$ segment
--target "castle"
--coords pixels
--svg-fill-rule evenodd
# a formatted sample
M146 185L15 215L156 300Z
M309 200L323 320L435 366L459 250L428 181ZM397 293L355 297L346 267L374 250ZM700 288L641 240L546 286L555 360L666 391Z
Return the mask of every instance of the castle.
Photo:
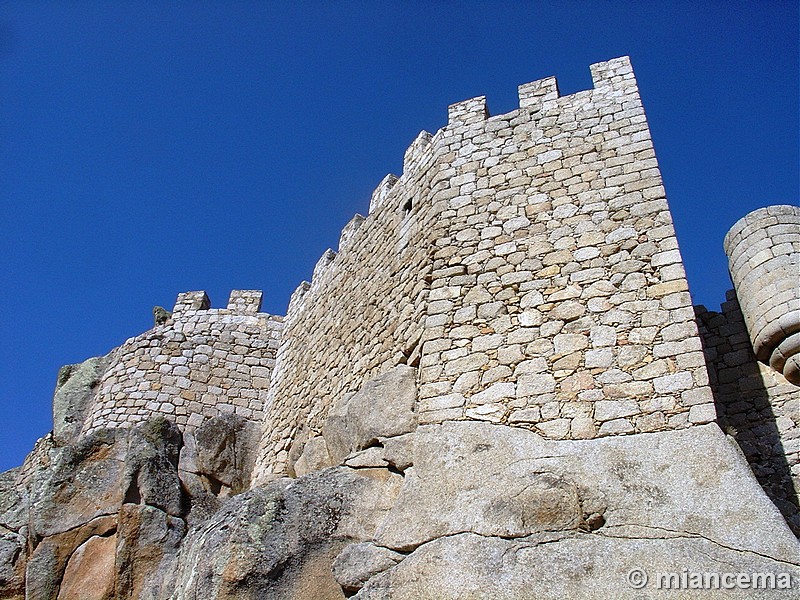
M338 465L350 451L383 447L385 433L339 452L325 434L326 423L372 381L404 368L412 374L415 391L410 407L415 426L503 426L555 442L622 439L640 434L685 435L716 423L736 441L761 487L794 531L800 535L800 406L800 207L770 206L743 217L724 239L734 285L719 313L693 306L658 165L631 64L626 57L591 65L593 89L561 97L554 77L520 85L518 110L490 116L484 96L450 105L447 124L433 135L422 131L406 151L401 176L387 175L372 195L368 216L356 215L342 230L337 251L327 250L315 265L311 282L302 282L292 296L285 317L260 313L261 291L234 291L225 309L212 308L204 292L180 293L170 319L121 345L106 357L72 367L60 375L56 397L82 369L94 383L80 402L55 402L53 436L59 445L73 444L104 429L133 428L160 414L190 437L209 420L233 415L258 431L252 467L246 478L252 487Z

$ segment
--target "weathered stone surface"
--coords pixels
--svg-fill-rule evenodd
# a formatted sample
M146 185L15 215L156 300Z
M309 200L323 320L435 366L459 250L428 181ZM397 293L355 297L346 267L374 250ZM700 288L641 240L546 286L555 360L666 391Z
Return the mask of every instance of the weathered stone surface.
M375 468L386 467L388 464L384 457L385 449L381 447L374 446L362 451L356 453L346 458L343 465L353 468Z
M125 461L128 447L126 430L101 430L93 434L80 439L77 443L53 450L51 468L39 470L30 485L30 513L29 522L32 535L44 538L79 527L95 518L116 513L123 502L125 490Z
M248 487L255 460L260 433L260 427L255 423L236 414L225 414L208 419L194 432L197 472L208 480L212 488L223 486L233 493L239 493Z
M18 479L22 469L19 467L0 473L0 527L15 531L19 530L27 521L27 493L24 487L18 484Z
M84 600L113 600L114 594L115 558L117 538L116 533L106 536L92 536L75 550L70 557L61 583L58 596L58 600L69 600L77 598Z
M675 573L679 576L688 568L691 572L728 573L789 573L796 578L800 575L800 568L756 553L738 551L699 536L689 537L655 528L641 530L634 535L594 534L575 532L543 533L515 540L466 533L434 540L421 546L396 566L373 577L354 597L363 600L464 600L493 599L512 600L580 598L590 600L634 600L653 597L690 598L691 591L656 589L657 573ZM704 590L696 597L722 599L735 598L744 600L756 597L751 589ZM634 569L643 569L651 579L644 589L634 589L627 578ZM786 590L757 590L758 598L788 598Z
M309 439L303 447L302 453L295 463L294 468L295 473L298 477L309 473L332 465L332 460L329 453L325 439L321 436L316 436Z
M127 440L127 453L125 457L124 488L124 501L136 504L145 504L156 507L172 515L179 516L183 514L182 495L177 469L182 436L175 424L161 416L155 417L130 430Z
M86 523L49 536L40 541L33 550L26 564L25 583L25 590L26 598L30 600L57 600L60 587L68 562L74 551L95 535L103 537L112 534L116 526L116 515L108 515L93 519Z
M379 438L395 436L412 431L416 426L416 416L414 406L417 396L416 379L416 369L403 365L398 365L385 373L367 382L359 391L348 398L344 398L332 407L323 428L323 436L333 463L338 464L345 457L354 451L363 449L376 442Z
M165 586L175 579L164 557L173 561L186 528L182 518L183 496L177 474L177 463L182 436L174 425L162 417L155 417L132 429L98 430L73 443L61 446L46 444L38 446L36 460L27 461L14 480L23 491L17 495L22 507L3 512L1 519L19 529L2 536L4 543L27 538L23 551L15 556L8 543L0 544L10 555L0 566L0 570L11 570L14 577L24 562L26 596L38 599L72 598L92 580L98 598L148 597L155 598L166 597ZM0 480L0 499L7 507L11 498L8 488L9 473ZM14 578L9 576L9 584L4 584L3 593L14 588ZM19 526L19 510L27 514L25 525ZM26 557L27 547L32 551L27 561L17 559Z
M159 415L133 429L101 430L80 439L77 443L52 449L52 463L49 468L37 471L30 484L30 519L31 535L46 537L78 527L97 517L118 513L123 502L150 504L175 515L182 514L182 495L177 474L177 460L182 437L174 425Z
M97 388L102 377L110 363L110 356L91 358L79 364L61 366L58 374L56 388L53 399L53 434L57 444L63 444L73 441L82 429L87 412L91 409L97 393Z
M26 560L26 541L23 536L13 531L0 530L0 597L5 598L16 599L24 597L25 564Z
M332 566L332 571L335 579L345 592L353 592L361 589L366 581L375 575L393 566L403 559L405 555L376 545L368 542L347 545L337 557Z
M606 528L638 527L706 538L736 550L797 562L800 557L800 546L752 476L745 462L715 424L685 430L581 441L549 441L527 430L487 424L462 422L420 426L415 435L413 466L407 470L400 496L374 538L380 546L407 551L433 539L463 532L505 537L520 537L543 531L593 529L588 520L594 515L601 516Z
M318 600L345 598L331 571L333 560L349 542L365 541L371 535L397 492L396 476L387 472L381 477L345 468L335 468L319 471L297 480L284 479L228 499L222 509L201 527L191 532L184 543L173 600L216 600L250 598L283 598Z
M152 506L142 505L124 504L119 514L117 534L119 540L116 547L115 572L115 598L169 598L174 586L179 546L187 531L185 522L181 518L169 515L160 509Z

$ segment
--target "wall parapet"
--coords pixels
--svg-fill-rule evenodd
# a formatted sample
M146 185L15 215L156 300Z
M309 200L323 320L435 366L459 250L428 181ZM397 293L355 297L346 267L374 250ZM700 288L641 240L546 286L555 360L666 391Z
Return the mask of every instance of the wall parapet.
M165 323L127 341L111 353L109 366L101 378L95 402L83 425L84 434L104 426L125 427L144 420L155 412L173 419L182 430L196 428L205 419L225 413L233 413L255 421L262 421L275 357L282 329L282 318L259 312L263 292L255 290L233 290L226 309L212 309L205 291L179 293L172 317Z

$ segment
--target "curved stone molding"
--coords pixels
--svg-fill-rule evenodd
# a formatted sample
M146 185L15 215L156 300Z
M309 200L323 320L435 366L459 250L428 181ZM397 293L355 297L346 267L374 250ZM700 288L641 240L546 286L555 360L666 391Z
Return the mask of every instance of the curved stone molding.
M782 374L791 383L800 386L800 207L788 205L764 207L750 213L738 221L725 236L724 247L729 260L729 268L756 357Z

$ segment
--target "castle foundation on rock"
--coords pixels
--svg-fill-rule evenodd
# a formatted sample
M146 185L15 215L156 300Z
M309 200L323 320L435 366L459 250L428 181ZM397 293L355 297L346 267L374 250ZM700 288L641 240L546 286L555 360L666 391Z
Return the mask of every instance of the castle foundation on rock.
M402 175L387 175L375 190L366 216L357 215L343 228L337 251L327 250L292 296L285 317L260 313L261 291L233 291L226 309L213 309L205 292L180 293L172 314L106 356L61 370L54 401L54 433L40 441L21 469L3 475L0 590L12 598L68 598L92 577L105 582L96 598L552 598L638 598L625 573L636 567L654 572L781 572L800 590L800 386L800 207L785 205L762 208L737 221L724 240L734 287L718 313L693 305L658 165L631 64L625 56L591 66L593 89L561 97L554 77L519 86L519 109L491 116L484 96L452 104L442 130L420 133L405 153ZM109 492L94 504L84 496L90 472L102 468ZM90 572L86 556L98 555L100 574ZM159 552L145 550L159 538Z

